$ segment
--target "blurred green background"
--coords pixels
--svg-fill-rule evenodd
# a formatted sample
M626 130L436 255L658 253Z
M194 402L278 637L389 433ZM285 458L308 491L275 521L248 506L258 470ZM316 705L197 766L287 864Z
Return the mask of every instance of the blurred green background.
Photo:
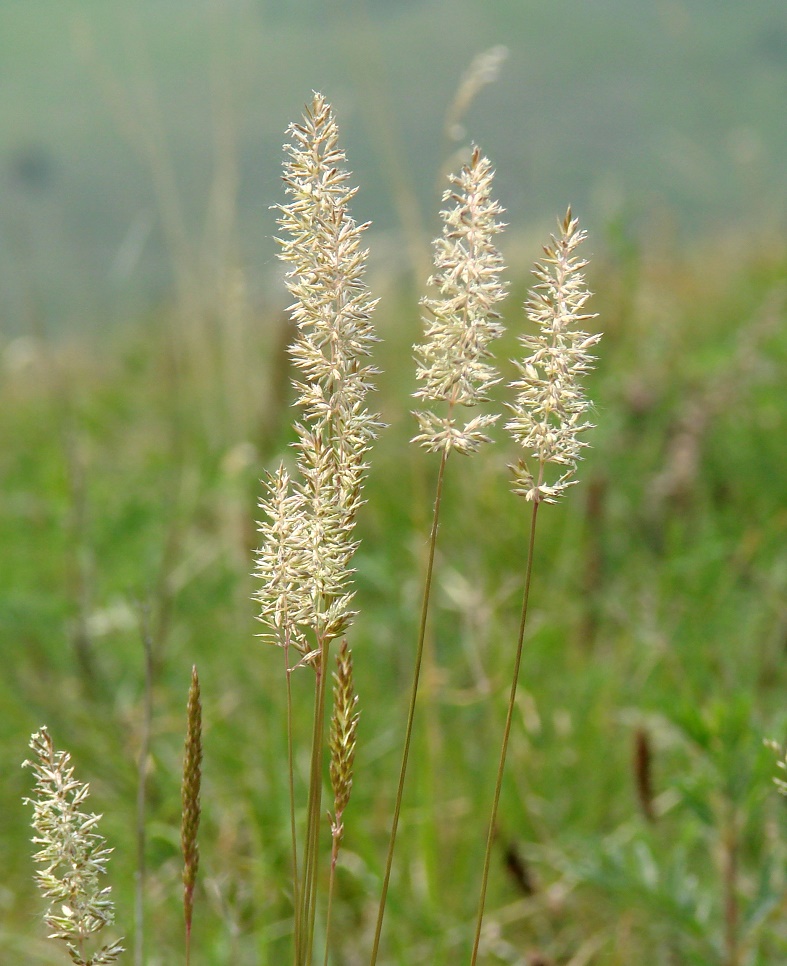
M277 198L282 132L316 88L323 91L337 109L350 162L362 187L356 213L388 238L385 261L395 260L403 237L424 226L432 237L438 169L447 157L443 123L461 75L478 52L502 44L509 50L499 81L479 94L463 121L458 143L477 140L498 168L500 196L516 231L545 225L571 202L594 232L621 218L637 236L676 231L684 240L752 225L780 231L785 225L787 134L787 15L782 0L722 3L711 0L592 0L494 0L212 0L208 2L7 0L0 9L0 315L9 331L27 331L34 315L47 332L111 326L169 295L172 279L166 238L180 232L204 259L223 257L203 244L222 219L232 221L233 261L251 270L258 298L270 294L272 217L267 208Z
M511 227L502 238L511 284L494 406L506 402L530 267L569 201L586 229L594 325L605 332L589 387L596 427L577 488L540 516L531 615L493 865L483 963L537 966L777 966L787 961L786 804L774 789L775 758L762 739L787 739L787 325L787 124L787 10L778 2L369 0L365 3L5 0L0 6L0 766L0 963L62 964L64 952L46 939L32 877L27 773L19 768L31 732L45 722L90 788L113 852L110 877L132 961L157 966L181 961L179 789L186 695L192 662L203 678L205 745L201 877L197 895L194 966L277 966L289 960L291 921L281 654L255 639L252 567L261 477L291 451L287 300L273 246L284 133L317 88L333 103L358 192L352 213L371 220L369 281L379 304L379 407L388 426L375 447L359 530L357 620L351 636L363 716L340 876L331 966L366 966L398 768L436 463L412 446L413 343L421 340L420 308L445 172L475 139L497 167L496 188ZM466 958L472 938L481 858L517 626L527 515L507 486L513 447L500 426L487 454L449 464L422 696L380 963L437 966ZM141 757L147 771L145 933L135 934L136 799ZM499 77L478 91L464 113L451 109L474 57L494 50ZM308 743L311 680L295 676L299 748ZM151 727L146 726L145 639L152 641ZM296 762L300 792L309 767L303 751Z

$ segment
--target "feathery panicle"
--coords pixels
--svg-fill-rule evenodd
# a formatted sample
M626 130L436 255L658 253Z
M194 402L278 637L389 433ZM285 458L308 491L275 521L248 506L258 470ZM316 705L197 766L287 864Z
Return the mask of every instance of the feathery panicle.
M282 646L292 645L305 656L309 650L302 628L314 624L314 613L310 596L306 593L307 573L307 545L308 533L305 501L300 490L293 490L289 476L284 466L280 465L278 471L270 476L268 483L268 497L259 502L266 518L259 525L263 543L257 553L255 574L263 583L255 596L261 606L261 619L273 630L270 639Z
M301 377L295 384L304 421L296 423L299 482L291 483L282 469L269 485L269 498L261 504L269 522L260 526L265 545L258 555L257 574L264 583L257 596L261 603L261 619L271 627L278 643L296 645L306 663L317 653L306 645L305 630L312 629L318 640L335 639L345 631L353 619L350 560L357 546L352 537L366 467L366 455L380 425L377 415L366 409L365 399L377 371L368 361L375 341L371 318L376 304L363 281L367 254L360 243L367 225L356 225L347 208L357 189L347 187L349 173L342 167L346 157L339 147L337 126L329 104L317 93L301 124L291 124L284 178L289 203L279 207L281 257L289 266L286 285L295 300L289 309L300 333L290 352Z
M453 186L444 193L443 201L453 201L455 206L442 212L444 224L442 235L434 243L435 272L428 283L439 288L439 297L424 297L426 343L415 347L418 379L424 384L414 395L418 398L448 405L447 415L441 417L432 412L416 412L420 433L413 439L432 452L455 451L466 454L475 453L488 438L485 431L498 417L481 414L460 427L453 414L454 406L471 407L487 399L488 391L500 378L490 362L489 344L504 332L495 307L505 296L506 288L499 278L505 265L492 240L505 227L496 219L504 210L491 197L493 171L489 162L475 147L469 164L450 180Z
M23 800L33 806L33 843L41 848L33 857L40 867L35 876L37 884L50 904L44 920L53 931L49 937L65 941L72 961L77 966L109 966L124 951L120 940L111 943L90 954L86 950L92 936L114 921L114 909L109 887L100 888L100 876L106 873L106 864L112 850L105 848L105 840L96 829L100 815L86 813L81 809L89 795L89 786L76 780L69 753L56 750L46 727L42 727L29 741L36 760L23 762L23 767L31 767L36 778L36 798Z
M186 929L186 960L190 960L190 943L193 907L193 896L199 864L198 832L201 814L200 795L201 782L202 738L200 686L196 666L193 666L187 705L187 730L185 744L182 789L182 809L181 844L184 862L183 874L184 898L184 914Z
M344 639L337 657L337 670L334 674L334 703L329 740L331 756L330 765L330 777L334 798L334 817L332 823L333 838L340 842L343 833L342 815L349 801L353 778L353 771L356 743L356 734L359 714L357 710L358 696L354 693L352 655Z
M346 187L351 174L341 167L347 158L338 146L338 129L330 107L321 95L316 93L302 125L290 125L293 143L284 146L289 156L283 178L291 203L280 207L279 224L288 237L280 241L282 259L292 266L287 274L287 286L295 301L289 309L301 335L291 350L292 357L304 380L295 384L308 422L326 433L338 451L365 452L378 426L376 418L364 408L364 399L376 370L367 362L375 338L370 317L377 303L370 295L364 280L367 251L359 246L368 224L356 225L347 208L357 189Z
M582 419L589 406L578 379L591 369L594 358L588 350L600 340L601 334L589 334L575 327L596 317L582 311L591 294L586 287L583 272L587 262L575 256L576 250L586 237L586 232L579 230L569 208L560 228L560 238L553 236L550 245L544 247L545 259L533 269L537 283L531 290L525 307L528 317L540 329L536 335L519 337L527 358L516 364L521 377L510 386L518 392L511 408L514 416L505 426L528 455L520 459L512 469L514 473L514 492L534 502L555 502L575 480L571 479L586 443L578 437L593 425ZM558 465L560 474L552 483L545 477L547 464ZM528 456L536 463L535 471L529 467Z

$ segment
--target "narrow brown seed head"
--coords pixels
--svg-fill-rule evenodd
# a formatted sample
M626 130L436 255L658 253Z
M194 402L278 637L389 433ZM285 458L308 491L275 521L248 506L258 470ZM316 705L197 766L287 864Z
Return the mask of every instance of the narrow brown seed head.
M650 736L648 732L643 726L636 730L634 741L633 767L636 791L640 807L645 818L650 822L655 822L656 817L653 802L654 796L652 770L652 752Z
M201 702L199 680L196 665L192 669L192 675L187 707L187 727L185 743L182 794L182 814L181 841L184 863L183 873L184 895L184 911L187 929L190 933L193 905L193 895L199 863L198 833L201 811L200 801L202 745Z
M342 815L348 803L352 787L357 725L360 716L357 710L358 698L354 691L352 661L352 655L345 638L342 642L337 658L337 670L334 674L334 704L329 741L331 757L330 764L330 776L334 799L335 815L332 828L334 837L340 838L343 832Z

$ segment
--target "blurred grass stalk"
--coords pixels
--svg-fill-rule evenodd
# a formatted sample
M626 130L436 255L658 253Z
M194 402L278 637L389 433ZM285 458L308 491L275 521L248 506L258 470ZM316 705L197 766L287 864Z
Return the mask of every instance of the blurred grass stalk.
M125 53L132 66L133 85L124 85L103 57L86 21L79 26L80 53L92 71L114 123L149 174L172 271L175 295L172 342L176 363L176 381L191 380L203 388L200 415L213 439L247 440L277 421L269 410L276 397L263 401L257 361L252 350L252 316L241 260L238 227L238 95L239 61L230 48L227 20L220 4L210 3L207 15L211 24L209 54L210 131L214 156L207 202L201 222L196 228L188 223L148 45L138 11L123 11Z

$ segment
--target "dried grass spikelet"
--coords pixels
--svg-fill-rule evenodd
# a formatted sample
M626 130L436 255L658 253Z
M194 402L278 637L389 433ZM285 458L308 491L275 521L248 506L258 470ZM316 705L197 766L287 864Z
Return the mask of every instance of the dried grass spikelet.
M356 745L356 736L359 713L357 709L358 697L354 690L352 659L352 653L343 639L337 658L337 670L334 674L333 709L329 739L330 757L330 777L334 798L334 816L332 820L332 832L335 840L340 841L343 834L343 813L349 801L353 780L353 769Z
M307 632L312 631L319 643L342 635L353 620L350 561L357 545L352 536L366 469L366 455L381 423L364 401L377 371L368 361L375 338L371 320L375 306L364 280L367 252L360 245L367 224L356 225L348 210L357 189L348 187L349 172L344 169L345 156L338 144L338 129L329 104L316 92L301 124L292 124L283 178L289 202L279 207L281 258L288 264L287 285L294 300L289 310L299 335L289 352L301 376L294 382L304 420L296 422L298 478L293 481L282 467L270 480L268 496L260 504L268 520L260 526L264 544L258 555L256 573L263 585L256 595L261 605L261 619L268 625L277 644L296 647L308 663L320 649L307 644Z
M101 816L81 810L89 794L89 786L76 780L68 752L56 751L46 726L31 736L29 745L36 759L23 762L23 767L31 767L36 778L35 798L24 798L25 803L33 806L32 826L36 834L31 841L40 848L33 858L40 867L34 880L50 904L44 918L51 931L50 938L63 940L75 966L107 966L115 961L124 950L119 939L91 953L86 950L94 936L114 921L114 906L110 896L111 888L100 886L100 877L106 873L106 865L112 850L105 848L105 840L96 829Z
M193 666L187 705L187 729L185 741L182 792L181 846L183 855L184 918L186 927L187 947L190 947L194 891L199 864L198 832L201 814L200 791L201 787L202 733L200 685L196 666Z
M578 379L592 368L594 357L587 351L600 340L601 334L589 334L576 327L596 317L582 311L591 294L586 288L583 270L588 263L576 256L576 250L586 237L569 208L562 222L559 237L553 236L549 245L544 248L545 258L535 266L536 285L532 288L525 306L528 318L538 327L538 334L521 336L519 341L527 353L524 361L515 363L521 377L510 385L517 393L511 409L514 415L505 426L527 454L513 466L514 492L533 502L556 502L575 481L571 479L586 443L579 436L594 425L582 419L590 406ZM549 465L558 467L559 476L550 482L546 475Z
M415 412L420 431L413 440L433 452L475 453L489 438L484 431L498 419L497 415L479 415L462 426L457 423L454 411L455 406L472 407L487 400L489 389L500 380L491 362L490 343L504 332L496 307L505 297L506 287L499 279L505 265L493 239L505 227L497 219L504 209L491 197L493 170L490 163L475 147L469 162L458 175L451 178L452 187L445 191L443 201L455 203L441 212L444 223L442 235L434 242L435 273L428 281L439 289L439 296L423 298L426 343L415 346L418 380L424 385L414 395L419 399L448 406L448 413L442 417L430 411Z

